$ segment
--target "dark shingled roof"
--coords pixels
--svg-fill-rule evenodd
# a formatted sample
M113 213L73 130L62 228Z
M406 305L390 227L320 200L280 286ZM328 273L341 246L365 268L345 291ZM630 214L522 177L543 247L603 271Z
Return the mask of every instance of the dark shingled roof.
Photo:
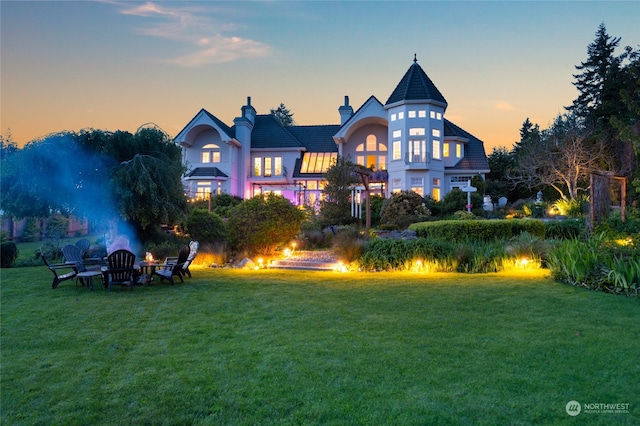
M436 101L443 103L447 103L443 96L416 61L415 61L408 70L386 102L385 105L393 104L397 102L411 100L411 101L418 100L425 101L429 100Z
M251 137L251 148L265 148L269 149L276 148L301 148L305 146L288 131L289 127L284 127L270 114L268 115L257 115L255 121Z
M216 167L198 167L193 170L186 175L188 177L229 177L221 171Z
M465 145L464 154L463 158L453 167L447 167L448 170L489 170L488 161L485 152L483 142L474 136L454 124L448 120L444 119L444 133L445 137L452 137L456 136L468 139L468 141Z
M337 152L338 148L333 138L333 137L339 130L341 126L339 125L310 125L306 126L295 126L287 127L287 130L299 141L304 145L309 152Z

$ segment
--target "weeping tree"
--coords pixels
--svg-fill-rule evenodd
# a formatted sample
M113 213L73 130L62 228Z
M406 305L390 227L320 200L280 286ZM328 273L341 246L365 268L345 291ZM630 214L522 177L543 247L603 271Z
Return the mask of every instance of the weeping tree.
M27 143L25 147L2 159L0 207L6 214L17 218L30 217L47 217L55 213L85 217L93 221L124 220L136 231L140 239L145 240L153 233L156 226L180 218L186 209L186 201L181 182L183 171L180 148L160 128L147 126L139 129L135 134L119 131L113 133L99 130L83 130L79 132L61 132Z

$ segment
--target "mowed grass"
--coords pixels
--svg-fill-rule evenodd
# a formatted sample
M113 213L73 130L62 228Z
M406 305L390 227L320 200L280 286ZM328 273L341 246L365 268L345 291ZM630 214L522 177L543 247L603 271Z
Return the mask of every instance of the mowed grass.
M555 283L542 272L532 276L384 273L351 273L194 269L194 278L172 287L166 283L108 292L98 285L93 293L68 281L55 290L50 289L51 273L42 266L1 270L1 424L225 424L336 424L340 425L433 424L638 424L640 420L640 300L598 293ZM571 399L584 403L629 403L629 413L585 413L570 418L564 408Z

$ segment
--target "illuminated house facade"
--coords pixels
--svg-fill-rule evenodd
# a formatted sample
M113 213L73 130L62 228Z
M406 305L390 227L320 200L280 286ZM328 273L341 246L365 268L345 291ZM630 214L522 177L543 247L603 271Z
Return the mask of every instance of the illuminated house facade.
M174 139L183 149L183 159L188 169L183 181L190 197L206 198L211 194L225 193L245 198L270 192L283 195L296 204L308 203L312 205L322 197L323 174L338 156L343 156L356 163L376 171L387 171L373 176L385 178L373 184L374 190L388 195L394 191L410 190L439 200L452 189L466 186L468 180L477 175L484 176L489 170L483 142L446 119L447 101L415 60L384 105L372 95L355 113L346 96L343 105L338 108L340 125L281 126L271 115L258 115L249 98L230 127L203 108Z

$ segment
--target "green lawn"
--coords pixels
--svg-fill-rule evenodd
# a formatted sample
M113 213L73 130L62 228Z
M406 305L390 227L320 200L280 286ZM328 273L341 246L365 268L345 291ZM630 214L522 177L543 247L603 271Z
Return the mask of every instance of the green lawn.
M55 290L50 289L52 274L43 267L1 269L1 424L199 424L338 424L342 425L433 424L640 424L640 299L603 294L555 283L545 276L381 273L348 273L195 269L194 278L173 287L165 284L108 293L99 286L93 293L68 281ZM629 413L583 413L571 418L564 409L570 400L586 403L629 403Z

